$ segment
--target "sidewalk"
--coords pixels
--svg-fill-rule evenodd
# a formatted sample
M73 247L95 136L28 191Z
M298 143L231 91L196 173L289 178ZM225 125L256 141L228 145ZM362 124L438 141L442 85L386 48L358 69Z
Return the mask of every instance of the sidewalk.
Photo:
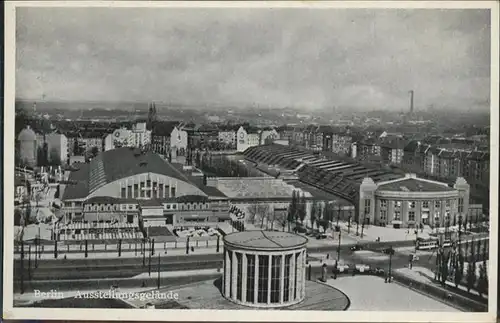
M419 282L433 284L437 283L434 279L435 275L433 271L427 268L423 267L413 267L412 269L406 268L396 269L396 271L407 277ZM450 281L446 281L447 286L455 287L454 283ZM458 288L464 291L467 291L467 289L464 285L459 285ZM469 291L471 294L479 296L479 293L474 290ZM485 298L489 298L486 295Z

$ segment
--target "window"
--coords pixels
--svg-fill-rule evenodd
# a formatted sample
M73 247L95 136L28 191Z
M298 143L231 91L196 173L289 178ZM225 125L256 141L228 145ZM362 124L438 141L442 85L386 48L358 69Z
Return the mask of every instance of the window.
M173 187L171 189L171 197L176 197L176 189L177 188Z
M387 211L385 210L381 210L380 213L380 219L385 221L387 217Z
M423 201L422 203L422 207L425 208L429 208L429 201Z
M441 201L435 201L435 208L440 208L441 206Z
M126 198L127 197L126 194L126 188L122 187L124 188L121 188L121 198Z
M164 187L164 191L166 195L166 197L170 197L170 189L169 185L165 185Z
M463 198L459 198L458 201L458 211L459 213L463 213L464 211L464 200Z
M127 198L133 198L132 193L132 185L128 185L127 190Z
M284 278L284 292L283 301L288 303L289 299L290 271L290 264L292 255L286 255L285 258Z
M277 255L279 256L272 256L271 278L271 303L278 303L280 300L280 285L281 263L281 256Z
M394 220L399 221L401 220L401 212L399 211L395 211L394 214Z
M134 194L134 198L140 197L139 196L139 188L138 184L134 184L133 187L134 191L133 196Z
M166 204L166 209L169 210L171 209L171 205L170 204Z
M409 211L408 216L408 220L411 221L415 221L415 211Z
M177 205L175 204L173 204L172 207L172 209L177 209Z
M269 274L268 270L269 266L269 256L258 256L259 258L258 287L258 293L257 302L260 303L267 303L268 289L268 284Z
M254 295L255 273L255 256L253 255L246 255L247 259L247 281L246 286L247 284L246 297L246 301L252 303L255 301L254 299Z
M445 204L446 202L445 206L446 204L446 208L450 208L451 206L451 201L450 200L446 200Z
M394 204L395 202L395 207L397 207L397 208L401 207L401 203L403 202L399 201L395 201Z
M196 210L197 209L197 205L195 203L193 206L193 210Z
M409 208L413 208L411 209L415 208L416 204L416 202L414 201L409 201L408 204Z
M387 200L380 200L380 207L382 208L386 208L387 206Z

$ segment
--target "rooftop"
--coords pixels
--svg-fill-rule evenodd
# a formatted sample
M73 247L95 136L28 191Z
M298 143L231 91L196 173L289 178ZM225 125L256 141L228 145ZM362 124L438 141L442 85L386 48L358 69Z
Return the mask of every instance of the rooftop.
M79 170L71 172L68 180L76 184L66 186L64 194L64 199L73 199L84 198L104 185L123 178L144 173L150 173L168 176L189 183L191 183L188 177L165 160L158 155L151 152L142 152L138 149L125 147L106 151L101 153L88 164L82 164L78 165Z
M444 183L440 184L437 182L413 178L395 181L390 183L384 184L378 186L378 190L390 191L411 192L432 192L453 191L454 189L448 186Z
M288 232L266 231L244 231L229 234L224 237L224 242L236 247L255 249L268 250L282 249L297 248L306 245L308 239L304 237Z

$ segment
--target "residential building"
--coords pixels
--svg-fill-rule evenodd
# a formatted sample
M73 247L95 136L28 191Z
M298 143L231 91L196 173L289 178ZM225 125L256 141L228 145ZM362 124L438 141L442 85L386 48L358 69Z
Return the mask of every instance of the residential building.
M374 160L381 157L381 148L380 144L378 140L371 138L361 140L353 144L353 150L356 152L350 156L361 161L369 161Z
M237 139L238 137L237 146L237 151L241 151L239 152L245 151L248 147L258 146L260 142L260 130L257 128L249 126L240 126L237 133Z
M169 154L171 145L171 134L175 126L179 124L178 122L156 122L153 124L152 135L152 143L151 147L153 152L163 155Z
M170 146L172 151L175 151L176 156L185 156L188 148L188 133L183 129L182 125L179 125L174 127L171 133L170 140Z
M335 132L331 134L331 145L329 150L336 154L341 155L349 155L353 141L353 136L350 134L346 132Z
M218 132L218 139L221 146L225 149L229 149L231 150L236 149L237 134L238 128L241 126L237 125L223 125L219 127Z
M405 143L401 140L390 140L388 141L383 141L380 146L381 148L381 157L383 162L389 164L394 164L398 165L402 163L403 159Z
M279 135L277 131L274 129L263 129L260 133L260 144L263 145L267 143L270 143L277 139L279 139Z
M47 143L48 159L49 163L58 164L66 164L68 161L70 155L69 152L68 140L64 134L53 133L45 135L45 142Z

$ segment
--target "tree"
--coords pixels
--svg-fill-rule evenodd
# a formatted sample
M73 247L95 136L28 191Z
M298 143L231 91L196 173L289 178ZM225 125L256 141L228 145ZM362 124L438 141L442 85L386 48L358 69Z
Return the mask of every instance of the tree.
M457 252L457 256L455 257L454 268L454 282L456 287L461 284L463 278L464 272L464 259L461 246L459 245L458 244Z
M444 287L445 286L449 273L449 269L448 264L450 256L450 252L447 253L443 252L441 258L440 275L441 273L441 283Z
M269 204L258 204L258 214L259 214L261 219L261 223L260 227L263 228L264 222L265 219L266 221L266 225L269 219L269 214L270 208Z
M482 298L483 294L487 294L488 284L487 269L485 265L480 263L479 268L479 275L477 285L477 291Z
M300 210L298 214L301 224L304 224L304 221L307 214L307 203L306 198L304 193L300 199Z
M96 157L99 153L99 151L98 147L95 146L91 148L90 154L91 158L92 158Z
M57 150L58 149L52 148L50 152L50 165L53 166L60 166L61 164L61 159L59 154Z
M474 258L475 258L473 254L470 255L472 256L468 257L467 256L468 263L466 277L467 286L467 290L469 293L472 288L473 290L476 280L476 263ZM471 250L473 253L475 249L474 246L474 238L471 242Z
M256 217L258 213L258 204L252 204L247 207L248 215L248 217L247 218L250 223L254 224L255 222Z
M488 256L487 243L483 243L482 255L483 259L482 263L479 268L479 275L478 279L477 288L478 291L481 296L488 293L488 286L489 280L488 276L487 263Z
M21 210L17 208L15 208L14 211L14 225L17 226L21 226L23 223L23 216Z
M311 228L314 229L314 225L316 221L316 217L318 210L318 205L316 201L313 201L312 205L311 210L310 216Z

